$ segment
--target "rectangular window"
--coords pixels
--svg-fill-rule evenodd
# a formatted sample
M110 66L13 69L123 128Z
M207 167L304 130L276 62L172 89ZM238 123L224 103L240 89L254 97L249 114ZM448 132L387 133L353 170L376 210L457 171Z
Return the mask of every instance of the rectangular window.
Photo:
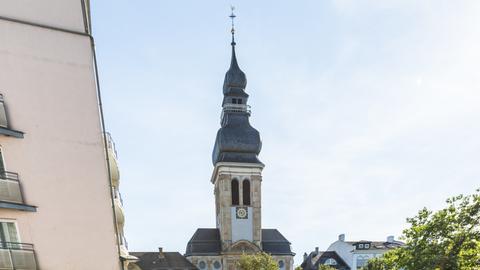
M233 98L232 101L233 104L237 104L237 99L235 98Z
M243 100L242 99L238 99L238 104L242 104L243 102Z
M359 249L363 249L364 245L363 244L359 244Z
M0 221L0 242L9 242L16 243L20 242L20 240L16 224L14 222Z

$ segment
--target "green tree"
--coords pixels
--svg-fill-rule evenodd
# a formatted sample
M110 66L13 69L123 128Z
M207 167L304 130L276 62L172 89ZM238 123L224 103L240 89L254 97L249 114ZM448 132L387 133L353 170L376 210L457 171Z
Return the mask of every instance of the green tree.
M261 253L250 255L245 255L247 254L242 255L238 263L238 267L242 270L278 270L279 268L278 263L268 254L263 252Z
M362 270L391 270L396 269L391 262L387 259L388 255L384 256L386 257L380 258L374 258L369 260L366 266L363 267Z
M336 270L336 269L328 265L326 265L320 264L318 268L318 270Z
M388 252L380 259L369 261L364 269L369 270L394 270L398 269L413 270L480 270L480 189L477 192L469 196L460 195L447 200L447 207L435 212L430 211L425 208L420 211L416 217L406 219L411 228L404 230L402 239L406 242L406 246Z

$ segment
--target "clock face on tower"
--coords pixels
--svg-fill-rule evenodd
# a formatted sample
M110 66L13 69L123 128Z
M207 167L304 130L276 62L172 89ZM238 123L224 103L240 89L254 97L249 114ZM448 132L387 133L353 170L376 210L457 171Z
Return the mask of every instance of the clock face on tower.
M248 219L248 208L246 207L236 207L236 218L239 219Z

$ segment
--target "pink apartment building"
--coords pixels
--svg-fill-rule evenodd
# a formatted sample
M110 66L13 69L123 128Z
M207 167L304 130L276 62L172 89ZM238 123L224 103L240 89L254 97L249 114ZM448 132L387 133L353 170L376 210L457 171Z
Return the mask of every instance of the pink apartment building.
M105 133L99 101L94 48L91 33L89 0L1 0L0 5L0 216L0 269L47 270L111 270L128 269L128 261L133 258L128 253L123 235L124 214L118 190L119 176L114 145L109 135Z

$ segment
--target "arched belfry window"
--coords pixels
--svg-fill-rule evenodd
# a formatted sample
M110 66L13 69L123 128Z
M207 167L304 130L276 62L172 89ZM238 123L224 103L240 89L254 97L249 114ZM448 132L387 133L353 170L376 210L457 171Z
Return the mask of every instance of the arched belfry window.
M247 180L244 180L242 184L243 194L243 204L245 205L249 205L251 204L250 193L250 181L246 179Z
M233 179L231 183L232 206L233 205L239 205L239 183L237 179Z

